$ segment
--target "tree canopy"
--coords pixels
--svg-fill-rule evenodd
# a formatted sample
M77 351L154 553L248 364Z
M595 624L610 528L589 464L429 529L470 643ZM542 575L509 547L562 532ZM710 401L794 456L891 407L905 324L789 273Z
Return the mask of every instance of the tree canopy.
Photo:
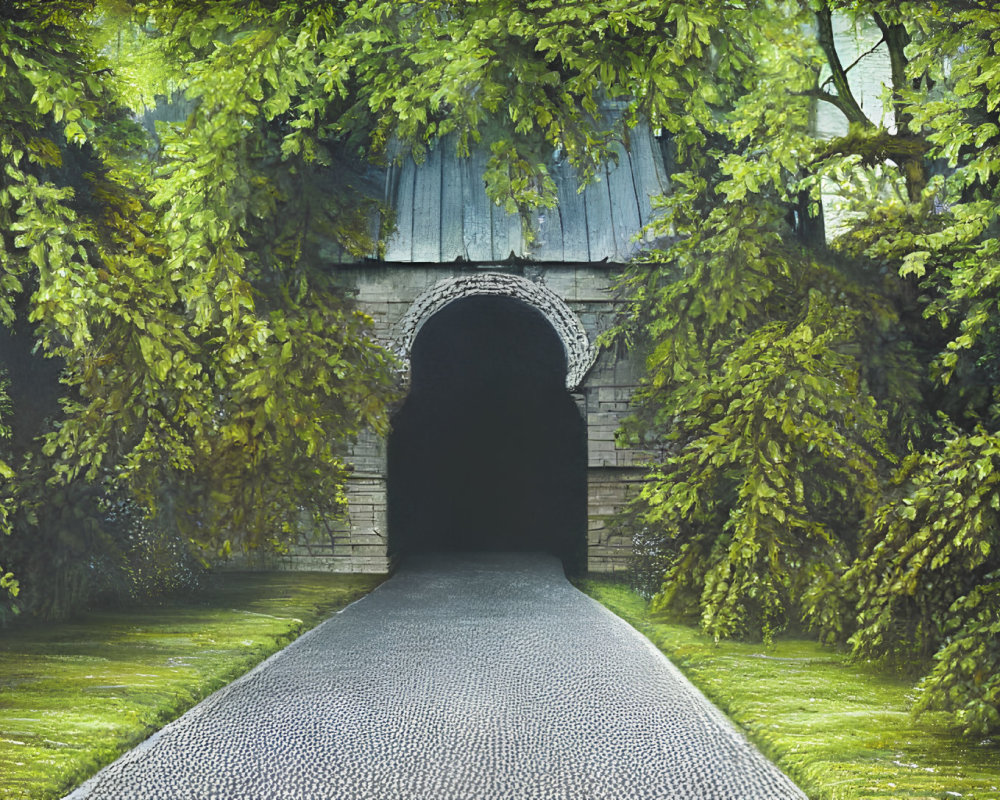
M314 256L324 239L358 250L369 247L351 221L361 213L342 171L318 168L316 155L281 154L282 124L307 136L310 131L256 110L252 98L234 90L247 75L238 63L227 72L204 48L197 60L175 41L155 42L163 57L178 49L170 70L156 66L163 89L188 92L194 109L182 125L164 127L155 153L128 108L113 44L96 50L95 38L112 19L120 26L123 56L149 47L133 10L89 4L23 3L2 22L3 121L0 132L4 169L0 194L0 227L3 233L0 314L5 324L62 363L59 407L36 445L4 459L5 517L17 529L11 549L23 575L58 574L57 583L88 572L94 551L127 561L128 542L111 540L100 521L109 497L123 491L164 529L177 530L207 553L287 541L304 510L321 516L337 513L343 504L344 446L364 426L384 427L386 403L393 397L392 358L367 336L368 321L334 291ZM241 52L257 46L238 36L227 46ZM181 11L172 34L179 38Z

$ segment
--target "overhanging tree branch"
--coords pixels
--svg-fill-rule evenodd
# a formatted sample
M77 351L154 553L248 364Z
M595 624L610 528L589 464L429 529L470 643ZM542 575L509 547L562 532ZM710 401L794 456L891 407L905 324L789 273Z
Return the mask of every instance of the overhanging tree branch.
M851 108L849 103L845 102L844 98L838 95L832 94L820 88L814 88L806 91L792 92L793 95L800 96L811 97L831 104L842 112L850 121L851 117ZM867 127L873 127L869 120ZM859 123L864 125L864 122Z
M865 58L871 55L887 40L883 37L867 51L858 56L849 66L844 69L844 74L848 73ZM821 88L832 80L832 75L822 84Z
M893 108L896 123L899 130L905 130L911 118L906 114L902 94L903 89L906 84L906 68L908 61L905 55L905 48L909 43L911 37L902 24L896 23L890 24L886 22L882 15L877 12L873 12L873 18L882 33L882 40L886 42L890 60L892 88Z
M820 161L836 155L860 155L863 163L870 166L891 160L899 165L917 159L922 159L929 149L928 143L922 138L891 133L884 129L873 132L854 127L846 136L831 140L829 145L819 157Z
M832 95L822 91L823 98L833 103L845 114L849 122L871 128L874 124L869 120L852 93L847 75L836 49L832 23L832 14L829 6L825 4L815 12L818 26L818 42L823 50L832 73L830 78L837 92L837 102L832 101Z

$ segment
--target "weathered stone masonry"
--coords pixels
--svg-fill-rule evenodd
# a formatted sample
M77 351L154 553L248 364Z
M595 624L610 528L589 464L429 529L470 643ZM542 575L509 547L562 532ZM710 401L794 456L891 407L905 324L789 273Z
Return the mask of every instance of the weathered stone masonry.
M534 306L552 322L567 351L567 384L586 423L588 467L588 569L599 573L626 570L632 543L625 537L611 535L607 520L619 509L644 473L640 465L641 453L616 446L614 434L628 408L638 375L636 363L593 349L593 340L610 324L616 309L609 288L613 270L604 265L557 265L518 267L474 267L467 265L384 265L370 264L338 268L337 281L354 296L360 310L373 317L377 338L405 361L422 322L450 301L486 293L510 296ZM369 433L358 440L351 457L355 470L348 483L349 510L347 519L336 528L335 544L323 538L296 547L284 562L290 568L380 572L390 569L386 504L386 441Z

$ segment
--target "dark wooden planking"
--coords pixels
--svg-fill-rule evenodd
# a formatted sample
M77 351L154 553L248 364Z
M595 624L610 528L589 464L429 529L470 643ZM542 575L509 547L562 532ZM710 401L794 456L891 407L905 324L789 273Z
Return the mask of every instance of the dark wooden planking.
M633 171L629 155L620 143L616 143L612 146L618 157L618 164L608 163L608 184L616 252L619 260L625 261L632 256L638 246L632 239L641 228L638 197L634 181L636 176Z
M539 209L535 215L537 238L526 253L519 219L488 201L482 179L489 152L477 148L468 159L458 159L450 139L438 145L419 168L409 159L386 173L387 189L397 211L397 231L387 245L387 261L449 262L459 258L483 262L506 260L511 253L540 261L586 262L627 259L637 246L630 240L654 214L650 198L669 187L658 146L646 125L630 130L628 153L619 149L619 166L603 170L601 178L579 194L577 176L564 161L551 167L560 203L556 209Z
M397 209L397 201L399 178L399 165L391 161L385 170L385 181L383 202L387 207ZM379 214L377 232L379 237L385 236L387 227L386 220ZM389 238L387 236L386 241L387 246Z
M440 257L442 262L450 262L460 258L466 258L466 249L463 235L464 213L464 180L466 176L462 160L455 155L455 137L448 137L441 144L443 163L441 205L441 250Z
M535 234L535 238L529 248L530 258L537 261L552 261L556 262L564 260L562 232L561 208L558 204L555 208L541 208L536 210L533 217L533 230Z
M607 170L603 169L598 172L597 179L590 183L584 191L584 201L586 209L586 223L591 261L619 260L615 239Z
M398 186L394 205L396 212L396 229L386 246L386 261L409 262L413 260L413 209L416 166L410 157L406 156L399 168Z
M557 186L559 215L561 227L563 259L569 262L587 262L591 260L590 255L586 211L583 194L578 191L579 183L576 173L566 162L562 162L551 171Z
M488 261L492 259L491 204L486 194L483 176L486 166L487 154L483 149L477 148L472 150L469 158L461 159L462 182L463 234L466 258L471 261Z
M441 260L442 165L442 145L438 141L429 151L424 163L416 167L413 209L413 237L412 260L416 262L437 262Z
M520 214L516 213L507 215L508 229L508 256L512 251L515 256L520 257L524 257L524 247L523 226Z
M509 241L509 225L508 216L503 208L491 202L490 207L492 234L492 246L491 259L495 261L502 261L508 257L511 247Z
M659 144L654 138L651 130L647 128L648 136L652 153L652 160L656 177L656 184L659 188L660 192L664 193L669 191L671 186L670 178L665 166L661 149Z
M660 172L662 172L662 161L658 147L653 140L650 128L641 124L630 130L630 143L629 152L631 169L639 207L640 223L645 226L653 217L651 198L663 192L664 188L660 183ZM660 167L660 171L657 170L657 163Z

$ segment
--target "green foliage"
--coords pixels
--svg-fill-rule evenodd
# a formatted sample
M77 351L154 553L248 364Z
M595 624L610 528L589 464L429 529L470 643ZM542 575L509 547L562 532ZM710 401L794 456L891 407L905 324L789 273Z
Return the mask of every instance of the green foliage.
M900 315L879 274L862 263L844 261L797 241L788 222L794 208L804 226L802 200L818 193L819 181L804 165L823 157L823 145L809 134L810 98L820 72L820 48L802 34L805 8L775 3L770 20L729 16L753 46L747 82L723 111L705 124L704 140L714 146L689 155L663 204L665 214L650 233L673 240L669 249L647 253L626 271L621 284L630 304L614 336L624 336L646 354L647 374L636 400L639 410L624 434L659 453L646 486L630 512L660 535L668 568L654 605L699 616L703 627L715 636L765 637L804 617L818 626L841 625L839 576L854 557L857 531L879 495L879 471L891 458L888 441L916 430L910 401L919 394L919 369L909 343L893 341ZM909 430L890 433L888 411ZM866 352L881 353L873 363L860 357Z
M339 63L355 102L347 119L359 130L370 130L374 150L411 152L421 160L429 138L453 135L461 155L475 142L487 142L491 152L486 174L487 195L512 210L552 204L556 189L545 164L556 149L588 179L607 159L612 141L628 135L605 118L607 102L625 105L628 126L642 118L672 130L682 151L704 143L703 126L742 80L748 50L743 30L724 25L725 14L743 5L713 0L708 2L636 3L625 0L568 3L545 0L522 3L505 0L488 3L444 2L399 3L371 0L346 7Z
M4 424L4 418L10 415L10 405L7 393L9 382L0 370L0 537L8 536L12 533L11 518L13 511L13 499L11 495L12 484L15 478L15 472L3 458L5 454L4 441L11 436L10 427ZM0 589L4 590L11 598L16 597L19 592L19 584L14 574L6 570L0 562ZM0 606L1 611L5 606Z
M996 177L1000 167L1000 62L996 53L1000 16L996 8L965 8L947 12L932 7L915 17L909 29L921 41L906 69L912 86L900 95L909 128L927 143L927 157L946 167L910 203L869 201L869 209L848 234L844 246L890 267L922 288L924 317L938 324L931 374L942 389L938 408L948 415L940 445L908 456L867 529L861 554L844 579L858 599L858 630L851 639L857 656L903 659L934 654L933 667L921 683L920 709L948 709L967 733L981 735L1000 729L1000 693L995 679L997 662L996 517L1000 501L996 486L998 416L995 403L1000 351L997 346L1000 199Z
M23 327L28 321L17 316L31 314L39 323L39 334L49 341L66 333L65 346L84 346L78 310L93 275L97 242L88 218L100 178L93 144L101 140L116 152L121 133L129 131L94 71L90 54L67 26L75 26L85 5L77 3L17 4L0 20L0 103L4 111L0 137L0 324ZM46 567L36 571L25 569L24 551L33 547L35 515L25 507L33 487L45 479L31 467L20 464L21 455L6 462L2 489L6 525L14 536L5 549L4 563L16 569L23 591L18 605L33 605L32 591L62 593L61 574ZM38 301L33 307L23 301L29 294ZM46 574L53 579L48 585L40 581ZM18 409L13 408L11 419L16 424ZM26 376L12 373L13 380L24 380ZM47 553L56 562L59 555Z
M951 615L946 622L947 643L935 654L935 663L931 671L920 683L922 694L915 708L920 711L938 708L952 712L965 734L973 736L990 734L1000 728L1000 616L1000 572L996 571L983 576L969 592L953 602L948 610Z
M997 571L1000 567L1000 538L997 534L1000 511L1000 439L980 429L969 436L956 432L939 449L910 456L894 479L902 491L874 513L859 560L847 571L844 580L857 601L858 627L851 640L856 657L908 661L915 655L923 662L934 653L935 665L920 686L925 690L918 708L946 708L969 733L984 734L999 726L996 666L998 662Z
M1000 293L1000 244L997 239L1000 202L996 179L1000 171L1000 59L996 52L998 11L981 8L953 12L930 8L913 19L914 35L921 35L921 44L907 68L910 79L934 86L931 90L909 88L903 95L910 129L927 143L927 159L934 159L944 171L930 179L915 202L908 204L867 199L867 220L861 219L845 245L918 280L927 294L924 316L939 322L950 333L934 364L934 376L946 386L958 374L956 393L967 397L984 372L987 382L995 383L998 355L996 341L997 298ZM979 415L993 399L989 390L969 398ZM897 222L879 233L873 227L890 215Z
M668 224L691 233L667 251L649 255L657 275L670 275L660 286L643 285L646 294L633 314L652 314L650 347L647 382L636 397L642 408L632 430L635 441L661 439L664 453L640 495L642 523L659 529L671 554L661 590L653 604L698 613L706 630L717 636L769 636L804 610L814 617L828 612L826 593L852 555L854 532L878 494L877 463L886 456L885 419L864 384L856 354L864 330L859 308L892 320L891 309L828 266L811 260L796 244L782 241L780 207L746 201L716 206L702 219L692 220L679 199L668 201ZM646 264L635 266L629 281L648 281L652 268Z
M937 450L911 455L894 478L902 491L876 511L866 532L862 556L846 574L845 580L858 596L859 628L853 638L856 654L868 657L892 656L907 659L915 652L927 657L942 645L955 613L950 606L977 586L987 573L997 570L997 518L1000 507L1000 481L996 475L1000 460L1000 440L982 430L970 435L955 433Z
M16 4L18 12L0 22L0 101L5 111L0 133L0 317L4 324L34 322L40 349L64 363L62 412L11 479L20 486L14 538L9 552L23 585L38 593L25 604L48 616L72 609L105 584L94 573L134 569L120 536L102 510L103 497L126 491L155 519L154 530L171 540L177 531L204 557L229 554L234 548L279 547L294 535L304 511L322 518L343 511L346 445L365 426L384 428L386 404L394 397L393 359L369 337L370 320L351 309L320 265L320 249L340 247L356 254L375 249L370 220L379 205L366 194L365 173L334 128L344 106L320 100L331 63L323 58L326 12L263 14L270 28L253 30L257 10L224 3L198 10L164 3L161 17L146 16L141 30L124 9L107 3L90 17L91 5ZM160 128L160 152L150 159L145 134L126 114L114 75L110 39L99 26L114 23L125 33L132 70L144 35L153 37L175 67L150 77L151 86L185 86L194 109L186 122Z
M1000 167L999 11L983 4L944 5L868 3L765 4L775 18L753 20L751 12L726 18L754 48L740 84L710 121L700 120L705 148L684 158L654 235L671 238L670 248L646 255L626 271L621 284L629 305L613 336L625 337L648 356L646 382L625 435L655 453L647 486L628 512L648 549L665 560L665 581L654 603L694 615L713 636L767 636L800 615L828 639L851 639L856 657L906 660L915 671L926 671L920 708L946 708L971 735L997 730L996 645L995 439L1000 348L997 172ZM897 127L867 116L852 93L850 69L836 51L831 11L879 29L890 59L885 100ZM849 127L843 137L821 142L808 129L809 102L828 103L842 112ZM832 251L817 233L818 200L833 191L841 196Z

